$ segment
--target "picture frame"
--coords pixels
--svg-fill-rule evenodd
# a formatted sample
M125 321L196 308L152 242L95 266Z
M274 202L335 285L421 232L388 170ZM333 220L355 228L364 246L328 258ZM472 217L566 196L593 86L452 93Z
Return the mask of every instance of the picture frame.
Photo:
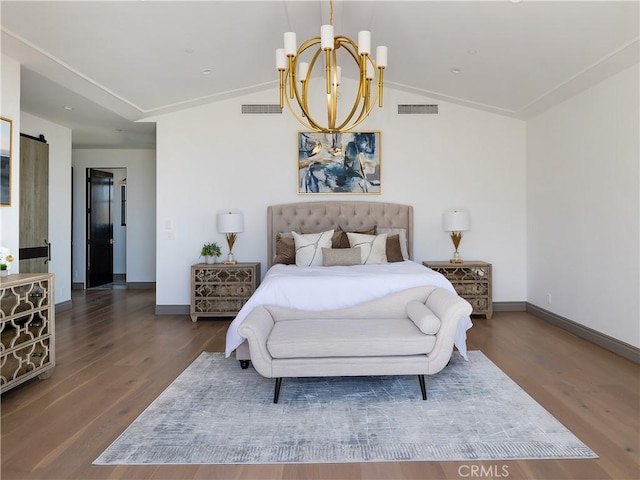
M0 206L11 206L11 176L12 154L12 120L4 117L0 117Z
M298 194L381 194L381 131L324 133L320 132L299 131L298 136Z

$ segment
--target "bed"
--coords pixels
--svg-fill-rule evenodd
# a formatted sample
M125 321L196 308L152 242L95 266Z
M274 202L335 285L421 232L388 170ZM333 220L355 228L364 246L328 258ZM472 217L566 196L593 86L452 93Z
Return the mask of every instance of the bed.
M327 201L323 202L302 202L272 206L267 209L268 270L260 286L239 312L227 331L225 353L228 358L233 352L244 368L251 358L246 340L237 332L239 326L253 308L263 305L275 305L299 310L324 311L348 307L388 296L417 286L432 285L441 287L455 293L453 286L444 276L413 260L413 206L382 202L348 201ZM364 235L386 236L387 241L398 241L400 252L395 248L392 256L395 261L381 264L322 266L324 265L298 266L286 260L286 243L291 244L294 231L307 236L333 230L332 247L337 247L341 242L344 249L345 233L339 241L337 232L355 232ZM473 326L469 317L462 317L459 322L454 345L466 359L466 331Z

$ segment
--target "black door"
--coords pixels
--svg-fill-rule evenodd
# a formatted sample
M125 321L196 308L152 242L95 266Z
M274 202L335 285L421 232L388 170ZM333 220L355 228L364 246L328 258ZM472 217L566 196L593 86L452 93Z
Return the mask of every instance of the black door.
M87 186L87 270L86 274L87 282L87 288L98 286L113 282L113 225L112 221L113 185L113 173L92 169L88 169Z

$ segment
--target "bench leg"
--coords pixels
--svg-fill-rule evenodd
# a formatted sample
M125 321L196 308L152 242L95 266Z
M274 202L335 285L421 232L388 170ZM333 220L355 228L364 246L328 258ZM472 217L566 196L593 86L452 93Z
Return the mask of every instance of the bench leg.
M424 375L418 375L418 379L420 384L421 391L423 400L427 400L427 396L426 389L425 379Z
M278 377L280 378L276 378L275 384L274 399L273 403L276 404L278 403L279 394L282 380L282 377Z

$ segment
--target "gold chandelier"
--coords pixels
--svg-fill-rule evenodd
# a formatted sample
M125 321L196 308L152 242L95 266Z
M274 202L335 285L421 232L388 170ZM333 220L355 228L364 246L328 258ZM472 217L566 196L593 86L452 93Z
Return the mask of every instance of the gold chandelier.
M330 0L330 24L321 26L321 35L310 38L297 47L295 32L285 32L284 37L284 49L276 49L276 67L279 72L280 82L280 108L284 107L285 102L297 120L310 130L328 133L349 131L358 125L369 115L377 101L381 108L383 104L383 74L387 64L387 46L377 46L375 62L371 56L371 31L361 31L358 35L358 43L344 36L334 36L333 21L333 1ZM353 60L348 63L358 77L358 86L352 92L353 104L345 109L339 108L338 101L341 97L340 85L343 68L338 65L338 51L346 52L345 58ZM317 89L317 97L312 97L314 90L310 88L314 67L321 62L324 51L323 90ZM309 104L316 105L325 102L321 96L326 98L327 123L323 125L314 117ZM296 107L292 106L294 98Z

